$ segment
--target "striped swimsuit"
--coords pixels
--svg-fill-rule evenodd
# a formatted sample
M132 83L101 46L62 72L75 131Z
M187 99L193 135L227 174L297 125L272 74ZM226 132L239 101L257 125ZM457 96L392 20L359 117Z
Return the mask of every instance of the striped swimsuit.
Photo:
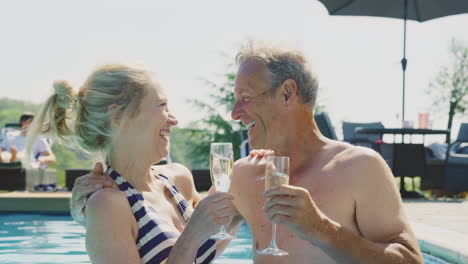
M129 183L117 172L109 167L106 173L115 181L121 191L125 192L133 213L136 219L138 226L138 234L136 242L142 264L152 264L161 263L167 260L171 250L180 234L178 230L173 226L169 224L158 216L157 212L148 204L144 200L143 195ZM170 192L175 201L178 205L181 214L183 215L185 222L188 222L193 212L193 208L184 198L178 190L169 180L166 176L159 174L159 178ZM210 239L201 245L196 255L196 258L193 263L211 263L215 257L216 251L216 240ZM155 169L151 168L152 176Z

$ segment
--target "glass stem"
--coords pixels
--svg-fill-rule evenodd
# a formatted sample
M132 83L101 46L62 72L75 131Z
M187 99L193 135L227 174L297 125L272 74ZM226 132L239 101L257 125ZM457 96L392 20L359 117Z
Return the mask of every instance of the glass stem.
M221 226L219 233L227 233L225 229L225 228L224 224L223 226Z
M274 249L278 248L276 242L276 236L277 228L276 223L272 223L272 239L271 243L270 248L276 248Z

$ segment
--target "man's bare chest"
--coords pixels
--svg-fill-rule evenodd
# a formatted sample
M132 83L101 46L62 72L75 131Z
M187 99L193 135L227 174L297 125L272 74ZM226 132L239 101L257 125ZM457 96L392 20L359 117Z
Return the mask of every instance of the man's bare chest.
M292 185L304 188L309 192L312 199L319 209L330 218L354 229L356 228L354 217L355 206L351 190L338 176L325 172L310 170L308 175L300 175L296 178L290 176L290 185ZM265 188L264 174L259 173L253 177L249 177L248 182L245 182L245 188L240 189L233 193L235 197L234 203L249 225L252 231L256 231L260 234L264 232L270 233L271 228L271 224L263 210L266 201L263 195ZM285 238L291 236L285 233ZM281 236L281 232L279 232L278 236Z

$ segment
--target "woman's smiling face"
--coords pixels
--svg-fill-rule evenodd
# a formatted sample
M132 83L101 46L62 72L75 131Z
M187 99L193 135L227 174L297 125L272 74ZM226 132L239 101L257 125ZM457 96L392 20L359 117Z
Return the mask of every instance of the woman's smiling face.
M178 121L170 112L168 108L168 100L164 92L160 86L156 81L152 81L150 86L146 90L137 114L128 120L127 124L124 129L125 139L129 144L134 145L138 151L142 156L146 156L156 163L168 155L169 149L169 139L171 127L177 125Z

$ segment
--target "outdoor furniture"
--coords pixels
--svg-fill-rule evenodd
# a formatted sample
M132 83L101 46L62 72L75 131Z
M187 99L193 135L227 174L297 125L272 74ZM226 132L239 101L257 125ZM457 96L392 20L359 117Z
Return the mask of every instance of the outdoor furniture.
M0 163L0 190L6 190L10 191L19 190L25 190L26 186L26 173L25 169L21 167L21 162L15 162L11 163Z
M377 150L377 145L382 139L382 134L377 133L373 134L370 133L368 134L359 133L355 132L359 129L370 128L384 128L383 124L380 122L361 123L347 122L342 123L344 141L354 145L362 146L372 148Z
M56 186L57 176L57 172L55 169L45 168L26 168L26 191L50 191L55 190ZM55 187L52 187L52 183L53 185Z
M433 154L432 150L425 148L426 166L425 176L421 178L420 187L421 190L443 190L444 186L445 178L444 174L445 169L445 165L446 159L442 159L438 158Z
M205 191L209 190L212 185L210 174L210 170L206 169L196 169L191 171L192 173L195 185L197 191Z
M333 126L327 113L323 112L322 113L316 114L314 116L315 121L321 133L326 137L333 140L338 140Z
M405 183L405 177L411 177L413 181L412 180L413 190L414 188L414 177L418 176L422 178L426 176L426 168L425 149L423 144L391 143L390 144L384 143L379 146L380 151L382 156L389 166L395 177L400 176L400 192L402 197L407 198L414 198L423 197L419 193L406 190L404 183Z
M88 169L68 169L66 170L65 171L65 183L67 190L72 190L76 179L77 178L84 175L88 174L91 171Z
M394 174L400 176L400 188L403 197L413 198L417 198L421 195L419 193L407 191L404 185L405 183L405 177L411 177L413 189L415 185L414 182L414 177L419 177L424 178L426 174L426 166L425 151L424 144L417 144L411 143L409 144L402 143L398 144L390 144L394 147L393 154L393 165L392 170Z
M418 129L410 128L358 128L355 133L362 134L377 134L381 135L388 134L392 134L394 138L394 143L390 144L385 143L380 145L381 154L390 166L395 177L401 177L400 184L400 192L402 197L407 198L416 198L423 196L417 192L405 190L405 177L413 177L413 188L414 186L414 177L419 176L423 180L426 176L427 169L426 164L426 153L424 145L424 136L430 134L441 134L448 135L450 131L446 130ZM412 135L423 135L423 143L412 143ZM395 142L395 135L401 135L401 142L399 143ZM410 135L410 142L405 142L405 135Z
M456 140L449 146L446 158L445 177L444 192L459 192L468 191L468 123L462 123Z
M241 139L241 143L239 147L240 149L240 157L242 158L248 156L250 152L250 146L248 140L248 130L244 129L243 128L240 132Z

